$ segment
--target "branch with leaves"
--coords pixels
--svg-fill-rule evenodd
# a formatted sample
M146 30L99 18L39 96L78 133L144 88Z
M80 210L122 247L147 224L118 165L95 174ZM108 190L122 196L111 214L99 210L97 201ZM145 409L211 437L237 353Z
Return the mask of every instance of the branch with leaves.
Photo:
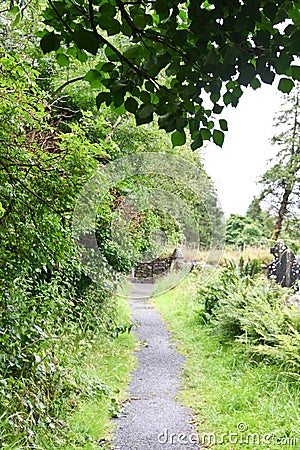
M259 88L262 83L273 84L276 73L281 77L278 87L282 92L289 93L300 76L300 67L293 61L299 54L300 23L298 19L299 0L278 3L272 0L218 2L211 0L182 2L178 0L171 3L161 0L150 2L125 2L121 0L109 0L99 6L95 0L86 0L78 5L75 0L64 0L57 5L50 0L44 13L46 29L40 43L44 53L57 52L64 66L72 56L85 61L99 55L99 59L83 79L93 86L101 86L96 102L99 108L103 103L113 108L120 114L127 112L134 114L138 125L151 122L156 114L161 128L172 134L173 145L182 145L186 140L186 129L190 132L193 149L201 147L206 140L213 140L215 144L222 146L227 125L224 120L218 118L226 105L237 106L245 87ZM206 94L210 95L212 107L203 107L203 99ZM282 24L280 32L278 24ZM68 84L64 84L58 92Z

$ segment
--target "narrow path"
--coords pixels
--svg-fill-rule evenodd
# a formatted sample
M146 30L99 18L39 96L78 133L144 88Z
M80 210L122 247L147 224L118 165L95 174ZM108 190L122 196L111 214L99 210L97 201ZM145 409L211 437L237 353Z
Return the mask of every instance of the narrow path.
M167 330L158 312L151 303L151 300L145 298L148 293L149 297L154 286L134 284L130 297L130 303L133 319L137 324L136 334L140 342L140 349L137 354L138 364L130 383L130 397L124 415L116 420L116 427L114 439L114 449L127 450L195 450L201 448L196 444L197 436L191 423L192 419L191 411L181 405L176 398L181 383L180 372L184 359L176 350L175 345L170 342L170 334ZM140 293L142 299L137 298Z

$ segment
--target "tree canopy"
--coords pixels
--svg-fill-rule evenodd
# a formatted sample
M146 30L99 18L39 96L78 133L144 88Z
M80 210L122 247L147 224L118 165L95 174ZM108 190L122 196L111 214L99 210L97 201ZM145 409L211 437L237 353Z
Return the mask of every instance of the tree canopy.
M91 68L83 75L67 80L66 84L73 81L85 80L99 90L96 101L99 108L104 102L121 113L127 111L134 114L137 125L152 122L155 113L159 119L159 126L172 134L173 146L185 144L186 130L190 132L193 149L200 148L205 140L212 140L218 145L222 146L228 123L223 119L218 119L225 105L237 106L244 88L249 85L254 89L260 88L261 83L273 84L276 74L282 75L277 88L286 93L293 88L294 80L300 80L300 67L296 65L295 58L299 53L300 31L300 0L246 0L206 1L188 0L127 1L119 0L48 0L42 14L45 29L39 32L41 48L45 54L55 52L58 63L66 68L74 58L82 62L91 61ZM19 8L15 7L15 13L20 14Z

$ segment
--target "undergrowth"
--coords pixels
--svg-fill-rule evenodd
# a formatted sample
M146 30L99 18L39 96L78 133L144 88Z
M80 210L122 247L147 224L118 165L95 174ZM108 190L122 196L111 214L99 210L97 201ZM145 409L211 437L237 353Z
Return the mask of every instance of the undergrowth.
M129 316L120 317L120 308L116 306L116 301L109 291L102 286L97 286L78 277L78 281L58 275L52 277L51 281L32 285L21 278L0 297L1 314L0 319L1 341L0 366L1 373L0 386L0 447L9 449L44 448L57 448L57 446L47 447L41 443L41 436L46 436L45 442L55 440L55 436L64 435L68 427L65 419L76 410L84 400L115 397L110 388L100 374L95 377L86 377L85 372L81 370L81 364L91 351L103 352L112 342L117 341L120 335L127 334L131 328Z
M225 269L217 271L206 286L200 286L198 290L199 313L199 320L209 325L211 332L218 335L221 340L242 345L244 351L250 356L257 359L266 358L277 364L284 364L288 370L297 371L300 367L300 311L296 304L289 300L295 292L291 289L284 288L269 281L262 275L258 264L255 260L246 262L242 260L237 264L230 262Z

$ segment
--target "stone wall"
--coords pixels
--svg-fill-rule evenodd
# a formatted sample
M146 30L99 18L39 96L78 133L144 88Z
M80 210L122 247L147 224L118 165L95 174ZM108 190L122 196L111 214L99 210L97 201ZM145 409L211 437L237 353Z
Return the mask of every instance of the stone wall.
M179 249L175 249L175 250L171 256L164 258L158 258L154 260L148 262L144 262L137 265L133 270L133 281L141 283L152 283L160 276L168 272L173 266L177 269L180 268L183 262L183 257L181 252Z

